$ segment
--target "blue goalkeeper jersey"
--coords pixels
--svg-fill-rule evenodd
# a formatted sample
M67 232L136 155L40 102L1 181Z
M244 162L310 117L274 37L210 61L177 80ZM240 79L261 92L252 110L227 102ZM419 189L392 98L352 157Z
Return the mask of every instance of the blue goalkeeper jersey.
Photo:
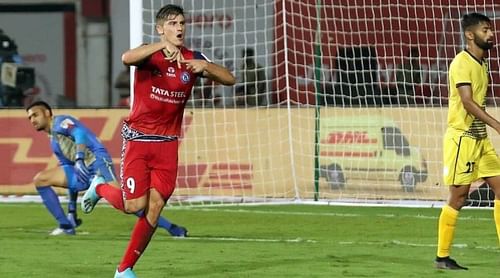
M58 115L53 117L51 131L49 135L53 152L59 161L61 165L74 165L75 161L77 146L79 144L83 144L86 146L84 159L85 163L88 167L94 163L100 156L110 157L107 151L95 134L85 126L78 120L68 115Z

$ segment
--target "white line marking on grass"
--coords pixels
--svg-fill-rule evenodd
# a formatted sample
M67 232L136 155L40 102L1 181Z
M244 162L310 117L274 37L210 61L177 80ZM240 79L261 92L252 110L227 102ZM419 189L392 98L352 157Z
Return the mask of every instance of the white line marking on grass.
M351 217L358 217L362 216L361 214L341 213L332 213L310 212L299 212L277 211L272 211L252 210L238 209L234 210L230 209L206 208L196 208L192 207L194 208L189 208L189 210L208 212L215 211L220 212L243 213L265 214L269 214L292 215L297 215L320 216L328 216Z
M174 238L172 239L179 240L192 240L215 241L224 241L247 242L263 242L270 243L268 242L281 243L317 243L317 241L308 239L297 238L293 239L277 239L255 238L247 238L225 237L199 237L187 236L189 237L184 237Z
M33 229L17 228L16 231L30 233L38 233L45 234L49 235L51 231L50 230L38 229ZM89 235L90 233L86 231L80 231L76 230L76 235ZM56 237L58 236L54 236L52 237ZM67 235L70 236L72 235Z
M391 240L393 241L373 242L367 242L341 241L337 244L344 245L379 245L379 246L391 244L398 245L414 247L423 247L436 248L438 244L429 244L419 243L405 242L397 240ZM461 243L457 244L452 244L453 248L457 248L461 249L468 248L473 249L477 249L489 251L496 253L500 253L500 248L496 247L488 246L469 246L468 244Z
M198 208L192 207L186 210L190 210L208 212L215 211L219 212L242 213L265 214L276 215L274 214L285 215L300 215L321 216L344 217L357 217L368 216L368 215L349 213L335 213L313 212L302 212L280 211L254 210L236 209L234 210L230 209L208 208ZM378 214L374 215L381 218L412 218L428 220L437 220L438 216L432 216L417 214L413 215ZM471 221L493 221L493 218L473 217L468 216L466 217L459 217L460 220ZM368 217L372 217L371 215Z

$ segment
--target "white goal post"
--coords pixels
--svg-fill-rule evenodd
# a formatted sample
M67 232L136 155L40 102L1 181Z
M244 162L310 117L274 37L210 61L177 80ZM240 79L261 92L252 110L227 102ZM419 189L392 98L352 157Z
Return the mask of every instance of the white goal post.
M442 137L446 127L447 99L447 72L450 61L463 46L459 18L466 12L481 12L492 18L495 35L500 39L500 4L493 0L425 1L400 0L396 1L270 0L173 0L130 0L131 47L157 40L154 26L155 14L162 5L173 3L184 7L187 27L185 46L202 52L214 62L228 67L239 79L235 87L223 87L205 80L196 85L185 112L184 134L181 145L178 186L173 199L189 203L315 201L395 204L416 203L440 203L446 198L447 190L442 184ZM492 85L487 110L496 117L500 117L497 105L500 96L499 53L493 48L489 58ZM498 135L490 133L496 146L500 147Z

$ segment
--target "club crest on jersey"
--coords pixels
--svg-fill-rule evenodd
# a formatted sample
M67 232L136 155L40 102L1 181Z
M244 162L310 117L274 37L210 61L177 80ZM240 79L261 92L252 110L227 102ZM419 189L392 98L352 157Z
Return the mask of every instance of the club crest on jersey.
M190 74L187 72L182 72L181 76L181 80L184 84L188 84L190 81Z
M166 75L170 77L175 77L175 71L176 71L174 67L168 67L167 70Z
M64 129L67 129L73 127L75 124L71 119L67 118L65 119L60 123L60 127Z

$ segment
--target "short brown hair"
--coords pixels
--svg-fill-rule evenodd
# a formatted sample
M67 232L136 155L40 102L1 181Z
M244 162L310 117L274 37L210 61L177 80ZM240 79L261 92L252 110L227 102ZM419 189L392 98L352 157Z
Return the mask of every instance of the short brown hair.
M182 7L177 5L171 4L170 4L163 6L157 13L155 18L156 22L156 24L160 24L167 19L168 19L168 17L172 15L176 16L179 15L183 15L184 17L184 11Z

